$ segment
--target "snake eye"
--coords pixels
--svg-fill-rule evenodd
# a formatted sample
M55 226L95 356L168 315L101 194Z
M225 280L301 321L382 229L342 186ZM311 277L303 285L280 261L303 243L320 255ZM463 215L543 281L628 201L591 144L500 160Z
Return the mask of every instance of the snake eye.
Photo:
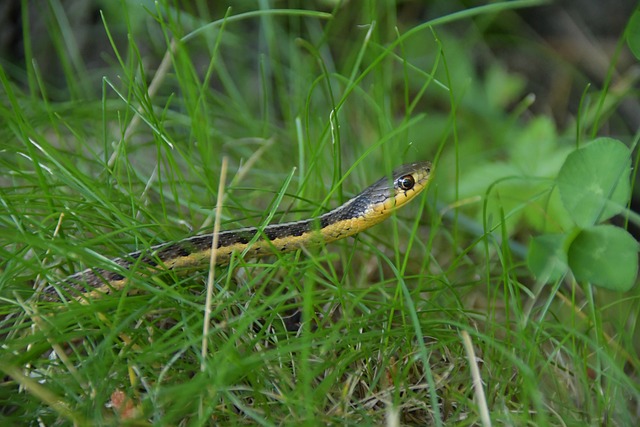
M408 174L401 177L397 180L397 184L400 189L404 191L406 191L410 190L414 187L415 183L415 179L412 175Z

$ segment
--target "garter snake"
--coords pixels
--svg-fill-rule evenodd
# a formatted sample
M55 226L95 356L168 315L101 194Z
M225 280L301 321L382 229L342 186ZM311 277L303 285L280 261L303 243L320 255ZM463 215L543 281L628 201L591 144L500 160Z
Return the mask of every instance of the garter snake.
M431 162L417 162L401 166L394 170L390 177L385 176L342 205L320 216L305 220L269 225L265 227L252 227L220 232L217 249L217 263L223 265L228 263L233 253L243 253L251 257L258 257L280 252L286 252L323 243L328 243L354 235L388 218L392 212L417 196L428 184L431 173ZM126 270L135 269L136 273L149 273L155 270L167 270L199 266L207 263L210 258L213 234L200 234L172 243L164 243L111 260L112 268L90 268L69 276L62 281L43 289L43 299L56 302L62 297L82 298L123 288L127 282Z

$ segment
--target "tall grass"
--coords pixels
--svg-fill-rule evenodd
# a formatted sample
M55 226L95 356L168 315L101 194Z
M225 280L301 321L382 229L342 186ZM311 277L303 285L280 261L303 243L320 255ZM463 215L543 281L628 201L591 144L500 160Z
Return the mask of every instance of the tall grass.
M487 414L495 424L575 425L609 419L620 425L632 422L640 391L624 366L638 367L635 329L611 318L595 298L559 282L538 296L530 313L532 280L516 250L518 237L505 223L510 211L494 219L495 233L486 232L471 212L456 209L480 201L458 199L465 161L481 143L462 132L469 103L466 92L479 93L481 82L459 85L463 52L445 28L428 24L468 23L471 16L490 17L503 10L535 4L531 2L498 3L403 29L393 1L356 8L348 4L321 11L270 8L267 2L240 2L229 11L197 2L178 12L169 2L103 6L100 84L82 56L71 55L73 28L53 6L47 28L64 80L51 82L30 53L33 40L25 37L25 79L5 61L0 68L1 189L0 288L3 345L0 366L6 376L0 392L3 416L11 423L140 424L403 424L475 425ZM223 155L230 161L221 220L223 229L308 218L338 205L401 163L439 158L432 187L388 221L354 239L259 260L237 258L217 271L203 358L206 269L185 275L170 273L150 277L133 275L127 289L88 302L48 303L32 297L36 291L86 267L108 267L111 257L212 229ZM480 408L474 395L471 364L477 365L487 405ZM621 298L610 303L637 317L637 304ZM616 344L602 341L602 330L618 325ZM489 132L504 132L503 124L519 126L510 116ZM464 331L476 353L475 360L465 351ZM482 119L495 120L490 109Z

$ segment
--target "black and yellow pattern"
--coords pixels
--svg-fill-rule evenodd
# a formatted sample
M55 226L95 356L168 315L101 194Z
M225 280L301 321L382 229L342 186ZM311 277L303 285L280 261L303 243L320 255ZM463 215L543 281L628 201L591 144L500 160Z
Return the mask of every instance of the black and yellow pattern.
M391 177L384 177L339 207L318 217L306 220L270 225L263 228L252 227L220 232L219 237L216 258L220 265L228 263L233 253L244 253L254 258L272 254L276 251L286 252L323 243L329 243L358 233L388 218L394 210L402 206L419 194L428 184L431 173L431 162L419 162L401 166L393 172ZM90 268L70 276L62 282L44 289L44 299L51 301L57 300L68 291L70 296L81 299L123 288L128 278L119 272L134 267L137 273L193 267L207 264L210 260L213 234L205 234L190 237L175 243L164 243L111 260L114 264L114 270Z

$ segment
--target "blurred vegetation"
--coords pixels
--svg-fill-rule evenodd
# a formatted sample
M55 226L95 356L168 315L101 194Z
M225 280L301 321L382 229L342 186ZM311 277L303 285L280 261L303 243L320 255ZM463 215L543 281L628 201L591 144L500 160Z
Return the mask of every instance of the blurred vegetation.
M153 2L52 0L45 3L7 2L0 6L0 225L1 364L0 413L13 424L251 424L384 424L486 425L485 412L496 425L632 425L640 402L637 263L637 131L640 125L637 19L635 2L451 1L356 2L350 1L233 1ZM204 274L185 279L171 276L133 282L142 295L109 295L90 304L43 304L31 299L34 290L88 266L107 266L107 258L211 229L223 154L231 163L222 222L225 229L307 217L338 205L399 164L419 160L435 160L435 176L425 197L398 213L397 218L337 247L263 262L238 261L240 268L220 269L208 356L201 360ZM472 387L471 363L478 365L483 386ZM465 333L472 338L477 358L465 353ZM486 406L476 394L480 387L486 394Z

